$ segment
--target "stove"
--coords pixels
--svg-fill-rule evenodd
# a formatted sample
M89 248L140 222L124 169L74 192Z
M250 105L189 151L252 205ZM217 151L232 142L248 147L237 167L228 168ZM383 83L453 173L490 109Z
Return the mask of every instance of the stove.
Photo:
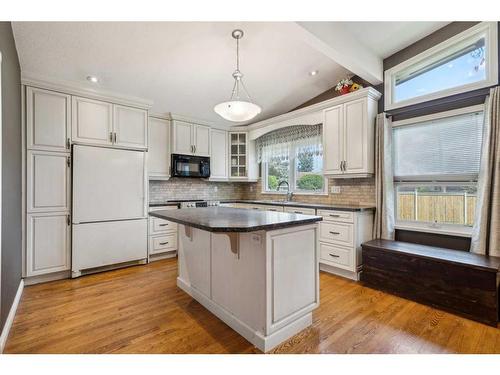
M180 204L180 208L199 208L208 207L219 206L221 202L217 201L212 201L194 200L188 201L190 200L186 200L184 201L178 201Z

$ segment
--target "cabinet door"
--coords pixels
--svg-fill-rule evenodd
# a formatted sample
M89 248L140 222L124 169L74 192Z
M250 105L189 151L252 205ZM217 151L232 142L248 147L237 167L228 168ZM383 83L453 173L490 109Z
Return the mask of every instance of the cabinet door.
M70 268L70 227L67 213L42 213L38 214L27 214L27 276L33 276L55 272L69 270Z
M172 125L172 133L173 153L178 154L193 154L193 147L194 143L192 141L193 125L185 122L173 120Z
M354 101L344 104L345 117L344 144L344 153L345 169L344 173L367 173L367 150L368 144L367 135L366 100L364 99Z
M223 180L228 178L228 151L227 142L228 136L226 131L212 129L210 133L210 138L211 142L210 146L211 154L210 159L211 175L210 179L216 179Z
M193 125L193 135L195 150L195 154L201 156L210 156L210 128L206 126L198 125Z
M70 115L71 107L70 96L56 92L29 87L28 86L26 94L26 102L27 142L27 149L33 149L68 152L69 148L70 134Z
M151 117L149 119L149 137L148 160L148 171L149 179L167 179L170 175L170 121Z
M185 282L189 284L199 292L210 298L211 296L211 234L210 232L194 228L186 228L182 224L179 228L179 277Z
M337 175L343 173L340 166L343 159L343 125L344 121L343 110L343 106L341 105L324 110L323 135L323 144L324 166L324 174L329 175Z
M72 97L72 140L79 143L95 145L111 145L113 128L112 119L112 104L105 102L78 97Z
M116 134L115 145L129 148L140 149L147 149L148 145L147 128L148 119L147 118L147 110L118 105L113 105L113 127Z
M71 172L69 154L65 154L57 152L39 151L28 150L27 155L27 212L42 212L69 211L70 205L70 180Z

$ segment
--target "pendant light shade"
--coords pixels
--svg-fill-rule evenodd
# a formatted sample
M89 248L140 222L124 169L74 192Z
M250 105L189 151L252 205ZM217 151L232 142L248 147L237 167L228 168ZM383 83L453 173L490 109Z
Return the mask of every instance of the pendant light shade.
M229 121L236 122L242 122L250 120L256 116L261 113L261 108L257 105L251 102L238 100L234 100L218 104L214 107L214 111L223 118Z
M242 122L251 120L256 116L261 113L261 107L254 103L249 95L243 82L243 75L239 69L239 41L243 36L244 34L242 30L237 29L232 32L232 37L237 41L237 60L236 69L232 75L235 81L233 87L232 93L229 101L218 104L214 107L214 111L220 116L226 120L233 122ZM247 100L240 98L240 92L244 93L247 99Z

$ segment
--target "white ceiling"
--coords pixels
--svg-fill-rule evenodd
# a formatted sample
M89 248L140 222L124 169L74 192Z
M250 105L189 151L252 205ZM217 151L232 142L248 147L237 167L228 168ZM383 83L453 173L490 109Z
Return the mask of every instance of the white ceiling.
M361 43L377 55L383 59L408 46L417 41L448 24L450 22L339 22Z
M262 120L288 111L328 89L350 72L297 36L293 31L298 26L290 22L246 22L242 23L212 22L13 22L13 29L22 72L78 83L95 88L85 80L87 75L97 75L100 79L99 88L154 101L153 112L160 113L168 112L229 125L213 112L213 106L229 98L233 83L231 75L235 67L235 43L230 34L234 28L241 28L246 32L240 46L241 66L246 86L256 103L262 106L263 112L254 120ZM385 57L441 27L445 23L433 22L354 22L344 24L357 40L380 57ZM319 70L319 74L313 77L308 74L312 70Z
M13 26L22 71L87 84L86 76L90 74L98 76L101 80L100 86L104 89L154 100L153 111L159 113L170 112L209 121L226 122L213 112L213 105L229 99L234 81L231 75L235 68L235 42L230 35L233 28L240 27L246 32L240 44L241 68L246 86L254 100L264 108L258 119L262 119L286 112L333 86L335 82L348 73L345 69L303 42L287 35L288 23L266 23L148 22L119 23L111 22L99 23L15 22ZM321 73L311 78L308 72L317 69Z

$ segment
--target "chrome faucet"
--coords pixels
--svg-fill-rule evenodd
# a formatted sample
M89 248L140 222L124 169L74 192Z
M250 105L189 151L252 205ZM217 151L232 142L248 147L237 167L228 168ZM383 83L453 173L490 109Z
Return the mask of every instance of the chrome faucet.
M280 191L281 186L284 184L288 185L287 186L287 196L286 200L287 202L292 200L293 192L290 191L290 187L289 183L285 180L283 180L278 184L277 189L277 191Z

